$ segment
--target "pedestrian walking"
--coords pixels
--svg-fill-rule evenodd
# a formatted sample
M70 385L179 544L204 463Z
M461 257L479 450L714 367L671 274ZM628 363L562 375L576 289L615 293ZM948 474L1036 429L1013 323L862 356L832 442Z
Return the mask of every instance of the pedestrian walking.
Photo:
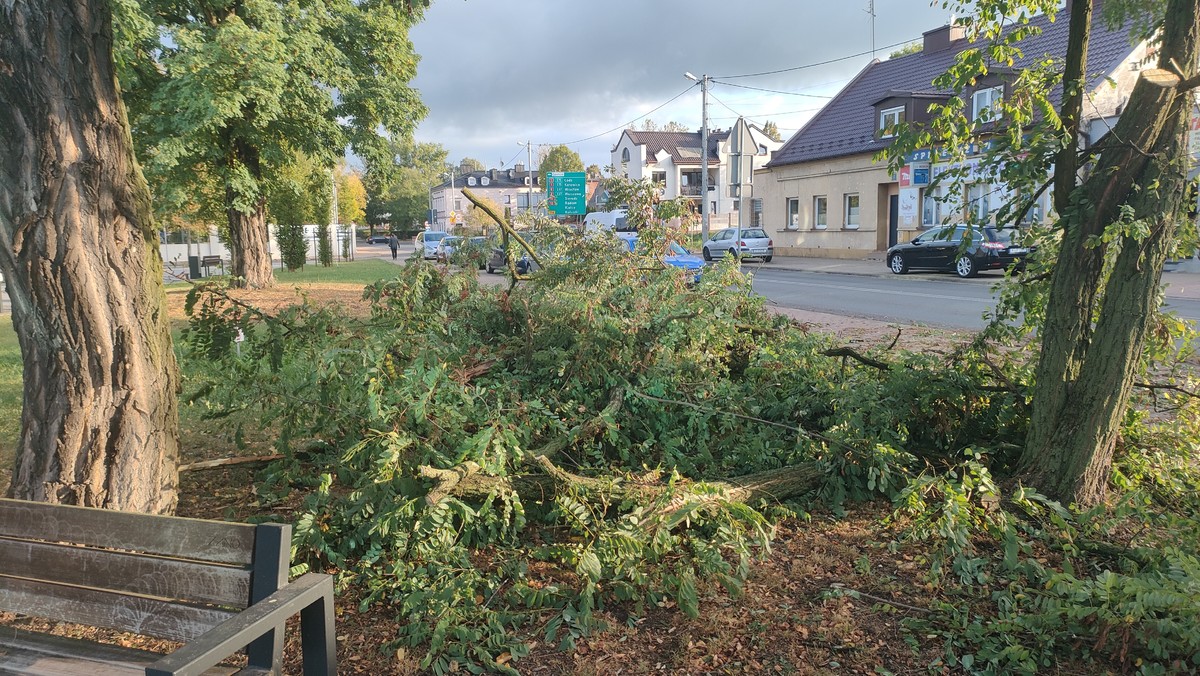
M391 233L388 239L388 244L391 251L392 259L395 260L398 258L398 253L399 241L395 234Z

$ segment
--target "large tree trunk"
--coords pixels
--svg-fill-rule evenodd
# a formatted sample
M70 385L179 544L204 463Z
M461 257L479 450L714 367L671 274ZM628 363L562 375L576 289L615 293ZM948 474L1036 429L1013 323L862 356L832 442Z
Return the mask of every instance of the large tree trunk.
M1099 162L1063 212L1064 240L1053 275L1032 408L1030 429L1022 458L1023 474L1029 482L1056 499L1092 506L1104 498L1119 426L1125 414L1140 355L1155 310L1162 270L1180 212L1187 169L1184 156L1190 97L1180 90L1181 78L1165 69L1173 63L1196 64L1199 4L1196 0L1169 0L1161 53L1163 69L1147 71L1136 85L1121 120L1104 142ZM1151 234L1141 239L1122 237L1115 241L1120 250L1107 284L1101 289L1107 248L1091 241L1119 219L1124 205L1152 224ZM1071 32L1087 29L1073 24Z
M176 397L178 377L165 309L162 267L148 189L133 154L125 110L118 93L112 57L112 16L105 0L0 0L0 161L0 267L7 278L24 366L22 427L10 495L18 498L157 513L172 512L176 503L178 432Z
M233 185L226 184L226 204L230 236L231 274L240 280L239 286L254 289L274 286L274 279L269 244L269 234L266 221L265 200L260 187L259 195L252 197L241 196ZM239 169L245 169L261 187L261 164L257 151L250 145L227 134L225 138L229 149L227 169L230 175L237 175Z

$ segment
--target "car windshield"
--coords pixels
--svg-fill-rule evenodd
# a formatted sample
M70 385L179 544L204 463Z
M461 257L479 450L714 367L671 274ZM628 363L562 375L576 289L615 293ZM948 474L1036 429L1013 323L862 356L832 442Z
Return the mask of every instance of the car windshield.
M1006 244L1011 244L1013 240L1013 230L994 229L989 231L994 238L994 241Z
M435 242L440 240L448 236L448 233L442 232L425 232L424 238L426 242Z
M441 243L445 246L450 246L456 244L461 239L458 237L445 237L441 239Z
M684 256L691 255L689 251L677 243L672 241L669 246L669 255L676 256Z
M747 229L742 231L742 239L765 239L768 237L763 229Z

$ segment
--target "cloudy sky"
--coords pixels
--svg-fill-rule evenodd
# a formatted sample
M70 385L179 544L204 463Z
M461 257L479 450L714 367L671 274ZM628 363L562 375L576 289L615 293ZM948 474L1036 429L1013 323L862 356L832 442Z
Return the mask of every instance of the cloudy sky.
M629 122L647 115L661 125L674 120L695 131L701 127L701 91L684 73L707 74L717 79L710 89L710 128L729 128L740 114L758 123L773 119L787 138L870 60L872 29L867 0L599 0L519 0L434 0L423 21L410 34L421 60L415 83L430 112L415 134L420 141L442 143L453 161L472 156L491 168L525 162L526 152L518 143L569 144L587 164L609 165L610 149ZM920 39L921 33L947 23L950 14L927 0L875 0L874 44L883 59L896 45ZM787 69L791 71L748 77L734 77Z

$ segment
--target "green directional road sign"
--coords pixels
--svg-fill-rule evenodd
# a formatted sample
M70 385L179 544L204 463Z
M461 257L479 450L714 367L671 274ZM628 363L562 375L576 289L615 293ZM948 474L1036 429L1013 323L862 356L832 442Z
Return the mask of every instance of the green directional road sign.
M582 215L586 213L586 172L547 172L547 207L550 212L557 215Z

